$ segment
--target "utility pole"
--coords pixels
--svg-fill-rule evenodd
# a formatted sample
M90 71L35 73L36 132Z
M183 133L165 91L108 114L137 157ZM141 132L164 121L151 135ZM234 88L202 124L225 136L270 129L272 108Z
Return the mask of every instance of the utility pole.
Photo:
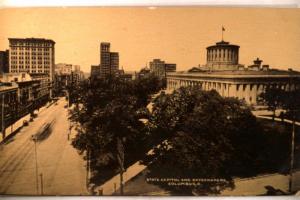
M87 169L86 178L86 184L87 190L89 185L90 171L90 151L87 147L86 155L87 159L86 164L87 168L86 166Z
M39 192L39 188L38 177L38 163L37 159L38 160L37 156L37 152L36 143L37 139L36 135L32 135L32 140L34 141L35 155L35 164L36 180L36 191L38 196Z
M295 116L293 116L292 129L292 134L291 141L292 139L291 144L292 142L291 147L291 154L290 169L289 185L289 191L291 194L292 190L293 173L294 159L294 152L295 146L294 142L295 132ZM293 113L294 115L294 112Z
M2 115L2 124L1 122L2 128L1 126L2 130L2 139L6 138L5 137L5 121L4 116L5 118L5 114L4 111L5 113L4 106L5 106L4 101L5 100L4 97L4 92L2 95L2 111L1 109Z
M289 190L290 194L292 192L293 178L293 174L294 158L294 152L295 144L294 146L295 130L295 109L294 105L289 105L291 106L292 116L292 127L291 144L291 153L290 157L291 157L290 163L290 167L289 184ZM289 92L291 93L292 79L292 71L290 71L290 79ZM290 103L292 104L295 102Z
M43 188L43 173L40 174L41 188L41 195L45 194L44 193Z
M124 141L123 137L121 140L121 138L117 138L117 159L119 163L120 173L120 195L123 196L124 194L124 190L123 175L125 170L124 169L124 148L123 139Z

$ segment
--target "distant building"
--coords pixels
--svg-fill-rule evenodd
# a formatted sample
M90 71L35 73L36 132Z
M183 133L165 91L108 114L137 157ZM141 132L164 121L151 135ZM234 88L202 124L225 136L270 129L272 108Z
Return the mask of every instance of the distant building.
M100 45L100 63L101 69L103 73L107 73L107 75L110 71L110 43L104 42L103 41Z
M78 85L84 78L84 74L80 69L80 65L73 65L72 76L72 82L73 84Z
M116 73L119 69L119 53L117 52L110 52L110 74L112 74Z
M126 81L130 81L133 80L133 75L129 73L123 73L125 74L121 74L120 77L122 79Z
M60 63L59 63L55 65L55 74L60 75L71 75L73 65L72 67L72 64Z
M91 80L94 80L96 78L100 78L100 65L91 65L91 69L90 76Z
M84 77L83 73L80 69L80 65L75 65L64 63L59 63L55 65L55 79L54 83L55 87L54 88L57 96L58 95L62 95L63 91L63 90L67 89L67 87L71 85L74 86L80 84L78 83L84 79Z
M143 68L140 70L141 71L137 73L137 78L145 77L149 76L151 72L149 68L147 66Z
M176 64L166 63L165 65L165 69L167 73L170 72L175 72L176 70Z
M80 73L80 65L73 65L73 71L77 73Z
M100 76L103 78L107 76L108 75L113 75L117 73L118 73L119 67L119 53L117 52L110 52L110 43L104 42L103 41L100 45Z
M165 78L167 73L171 72L175 72L176 70L176 64L165 63L165 61L158 59L152 59L154 60L150 62L150 72L154 73L157 76L161 78Z
M0 51L0 73L8 73L9 69L9 50L5 50L7 51Z
M118 71L116 74L116 77L118 77L126 81L130 81L133 80L134 76L133 77L133 73L123 71L125 70L123 69L119 70Z
M293 90L300 87L300 72L289 70L284 70L270 69L268 65L261 65L263 61L258 58L254 60L254 64L249 66L246 68L242 65L238 63L239 55L239 46L235 45L231 45L227 42L221 41L212 46L207 47L207 62L205 66L195 67L187 71L172 73L167 73L167 89L172 90L187 86L194 86L196 85L200 87L204 90L216 90L222 97L234 97L244 101L249 104L254 105L259 104L259 96L266 88L271 87L281 88L285 90Z

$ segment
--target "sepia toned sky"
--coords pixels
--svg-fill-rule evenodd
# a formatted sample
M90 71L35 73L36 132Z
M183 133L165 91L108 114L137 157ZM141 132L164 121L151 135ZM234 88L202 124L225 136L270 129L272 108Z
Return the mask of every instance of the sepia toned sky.
M256 56L262 59L264 64L269 64L271 68L278 68L283 69L292 68L300 71L300 9L215 8L187 7L163 7L153 8L141 7L105 8L97 7L91 8L86 7L82 8L14 8L0 9L0 50L8 49L8 37L18 37L22 38L33 37L53 39L56 43L56 63L68 63L81 65L82 71L90 72L90 65L100 63L99 46L101 41L111 42L111 50L119 52L120 56L120 65L127 71L139 70L154 58L159 58L171 63L177 63L177 70L186 70L197 65L206 63L206 47L221 40L221 26L225 26L224 40L234 44L240 45L240 64L251 65Z

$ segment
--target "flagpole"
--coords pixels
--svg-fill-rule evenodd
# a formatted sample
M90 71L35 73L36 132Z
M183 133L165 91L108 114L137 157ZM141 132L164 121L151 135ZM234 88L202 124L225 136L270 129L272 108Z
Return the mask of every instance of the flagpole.
M223 40L223 26L222 28L222 42Z
M223 42L223 37L224 27L222 25L222 40Z

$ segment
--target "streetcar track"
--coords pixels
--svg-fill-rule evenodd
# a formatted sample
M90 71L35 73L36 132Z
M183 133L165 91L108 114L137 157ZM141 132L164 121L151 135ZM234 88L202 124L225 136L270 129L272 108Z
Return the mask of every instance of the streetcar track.
M4 190L2 186L0 186L0 195L1 193L5 194L10 187L14 182L14 180L15 180L17 176L19 171L17 171L15 170L21 166L21 164L25 164L28 160L28 158L32 155L33 151L33 148L29 148L29 151L27 151L25 156L23 156L19 162L14 166L13 171L15 173L7 173L6 172L7 176L5 180L7 184L8 183L5 187L4 185Z
M0 194L5 194L10 187L14 182L20 172L21 171L25 169L21 169L29 159L28 158L32 155L33 151L33 143L31 143L31 136L26 138L24 142L21 143L17 146L20 147L15 149L7 159L0 167L0 180L4 180L0 182ZM51 111L53 112L54 111L58 109L50 109L52 110L48 113L44 116L46 119L42 120L42 125L37 128L37 134L42 132L45 124L45 122L49 121L50 118L54 118L51 115ZM3 183L9 183L5 185ZM53 121L51 122L55 121L55 117ZM41 142L43 141L38 141ZM4 150L3 148L2 151Z
M37 140L37 144L42 143L48 140L51 134L50 132L55 132L57 138L59 142L55 146L56 148L51 151L50 150L50 154L58 155L54 158L54 162L49 165L44 166L40 163L39 169L42 171L50 166L51 170L47 170L48 174L46 176L47 178L44 186L48 185L45 189L49 187L51 188L55 180L59 165L62 161L63 153L67 144L65 132L61 132L57 127L53 126L56 122L56 117L61 115L64 108L61 106L56 106L49 109L45 115L39 115L41 116L39 121L36 120L32 125L32 127L27 127L27 129L23 129L20 135L22 137L16 137L15 144L11 143L7 147L4 143L3 147L0 151L0 153L4 153L6 154L5 158L0 158L1 161L0 166L0 194L6 194L10 191L9 189L17 184L21 181L22 183L18 185L26 184L26 179L22 180L22 172L27 173L25 178L29 178L32 181L34 177L34 167L25 167L32 164L28 162L34 159L34 141L32 141L32 137L30 133L34 133L40 140ZM51 114L58 112L54 116ZM35 190L33 188L33 194L35 194ZM63 130L65 130L65 124L64 126ZM17 178L21 176L21 179ZM18 180L17 183L14 182ZM31 169L32 171L32 176L31 173Z

